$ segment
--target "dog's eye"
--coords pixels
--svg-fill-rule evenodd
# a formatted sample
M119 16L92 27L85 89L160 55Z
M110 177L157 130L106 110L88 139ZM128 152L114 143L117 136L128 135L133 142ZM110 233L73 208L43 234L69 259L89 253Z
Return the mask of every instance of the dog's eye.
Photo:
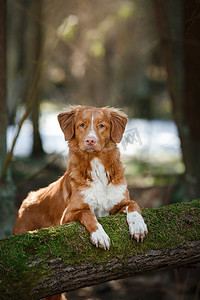
M85 127L85 125L86 124L82 123L81 122L80 127Z
M104 126L105 125L101 124L100 123L99 128L103 128Z

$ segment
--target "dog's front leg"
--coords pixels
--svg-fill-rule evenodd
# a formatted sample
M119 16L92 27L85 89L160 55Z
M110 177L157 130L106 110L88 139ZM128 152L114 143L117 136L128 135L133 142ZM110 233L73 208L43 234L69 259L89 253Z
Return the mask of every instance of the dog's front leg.
M147 235L148 231L147 226L145 223L141 213L135 210L132 211L130 207L128 206L126 206L127 220L129 227L130 234L132 238L134 237L139 243L140 239L142 243L144 238Z
M99 222L98 222L96 217L92 212L90 209L88 204L82 204L75 208L74 205L69 205L65 210L61 219L60 225L74 221L78 221L82 223L86 228L89 233L91 242L97 247L101 248L102 249L109 250L110 244L110 239Z
M118 213L122 212L127 214L127 222L129 226L129 230L131 237L131 238L135 238L137 241L138 243L139 241L143 242L143 240L148 233L147 225L145 223L139 206L135 201L129 200L125 200L121 202L121 205L117 205L111 212L112 213Z

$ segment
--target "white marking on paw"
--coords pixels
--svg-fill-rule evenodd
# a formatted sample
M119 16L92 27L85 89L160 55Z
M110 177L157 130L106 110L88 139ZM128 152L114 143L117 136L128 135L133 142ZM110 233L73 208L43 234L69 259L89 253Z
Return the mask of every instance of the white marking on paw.
M144 221L143 217L137 212L136 211L128 213L128 207L127 210L127 221L129 225L129 229L131 237L133 238L134 237L138 243L140 239L142 243L144 238L147 235L148 231L147 226Z
M97 247L104 248L102 249L109 250L110 244L110 239L109 237L104 230L100 223L98 223L98 229L94 232L92 233L90 238L92 243Z

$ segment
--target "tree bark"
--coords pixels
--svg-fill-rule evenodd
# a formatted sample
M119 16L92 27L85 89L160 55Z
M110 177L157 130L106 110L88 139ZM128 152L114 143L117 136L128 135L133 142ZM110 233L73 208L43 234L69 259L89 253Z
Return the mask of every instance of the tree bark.
M125 215L121 214L98 219L111 239L111 247L109 251L102 250L94 247L91 243L87 232L81 224L75 222L61 226L54 227L26 233L18 236L13 236L7 239L0 241L0 299L38 299L55 294L116 279L123 278L155 270L182 266L200 261L200 201L196 200L189 203L184 203L163 207L159 209L147 209L143 210L143 215L148 226L149 232L148 236L143 243L138 243L134 240L130 239Z

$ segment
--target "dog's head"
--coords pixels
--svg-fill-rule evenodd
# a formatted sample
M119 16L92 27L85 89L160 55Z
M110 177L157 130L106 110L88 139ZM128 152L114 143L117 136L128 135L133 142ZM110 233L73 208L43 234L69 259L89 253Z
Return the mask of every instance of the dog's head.
M58 120L61 128L65 136L65 140L68 141L75 139L79 147L83 151L94 152L98 152L102 150L111 139L114 143L118 143L121 141L125 128L128 119L127 118L126 114L117 109L107 107L99 108L83 106L70 106L67 111L58 115Z

